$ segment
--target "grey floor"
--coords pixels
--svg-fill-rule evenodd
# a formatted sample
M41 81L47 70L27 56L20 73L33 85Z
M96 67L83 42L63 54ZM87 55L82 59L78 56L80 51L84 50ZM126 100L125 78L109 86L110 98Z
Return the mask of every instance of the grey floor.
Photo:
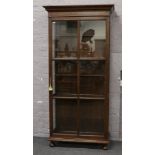
M86 144L68 143L57 143L57 146L55 147L49 147L48 143L47 138L44 138L34 137L33 142L33 155L122 155L122 143L120 142L111 142L111 144L109 146L109 150L102 150L100 145L92 144Z

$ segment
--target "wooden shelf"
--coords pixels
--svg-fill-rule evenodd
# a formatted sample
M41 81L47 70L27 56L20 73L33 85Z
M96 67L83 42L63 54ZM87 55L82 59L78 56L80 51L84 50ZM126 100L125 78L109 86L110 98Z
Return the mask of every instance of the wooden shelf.
M79 94L79 96L84 97L104 97L102 95L92 94Z
M81 97L80 95L79 99L83 100L81 99L86 100L105 100L105 98L103 97Z
M105 60L103 61L107 60L103 57L99 57L101 58L97 57L83 57L79 58L75 57L61 57L63 58L59 57L61 58L58 57L56 58L52 58L52 60L87 60L98 61Z
M90 76L95 77L104 77L104 75L98 74L94 75L96 74L81 74L80 77L83 76L81 77L85 76L84 77Z
M76 135L77 133L77 131L74 131L70 130L72 131L67 131L54 129L53 132L55 135L64 135L62 134L69 135Z
M77 35L67 35L63 34L65 35L56 35L56 39L58 37L76 37L77 39Z
M103 57L82 57L78 60L93 60L91 61L95 60L99 61L98 60L100 61L103 60L107 60Z
M78 75L76 74L66 74L68 73L64 74L65 73L61 74L55 74L55 76L73 76L73 77Z
M77 60L77 57L64 57L62 58L54 58L51 60Z
M86 100L105 100L105 98L100 96L101 97L97 96L93 96L95 97L89 96L80 96L80 94L75 94L74 96L72 95L68 96L64 95L65 96L61 95L53 95L52 98L55 99L80 99L83 100L81 99Z
M77 99L79 97L75 96L58 96L54 95L53 98L54 99Z
M95 77L104 77L104 75L98 74L81 74L80 77L90 77L88 76L92 77L90 76ZM73 77L77 76L77 74L69 74L65 73L67 74L55 74L55 76L72 76L70 77L74 76Z

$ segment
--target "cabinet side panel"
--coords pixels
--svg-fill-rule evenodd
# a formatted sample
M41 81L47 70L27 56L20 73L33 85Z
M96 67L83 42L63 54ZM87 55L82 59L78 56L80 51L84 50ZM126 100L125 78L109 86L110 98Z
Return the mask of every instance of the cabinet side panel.
M48 69L49 73L49 86L52 85L52 80L53 82L52 76L53 78L52 73L52 65L51 61L52 57L52 43L51 45L52 39L52 22L51 18L48 18L48 41L49 39L48 44L49 49L47 50L49 50L48 53L48 59L49 71ZM52 91L49 91L49 124L50 136L52 136L53 130L52 132L53 126L53 105L51 95L52 97Z
M104 127L105 125L104 131L105 139L108 140L109 138L109 73L110 57L110 23L109 16L106 21L106 32L107 40L106 47L107 45L106 49L105 58L106 56L105 69L105 101L104 116Z

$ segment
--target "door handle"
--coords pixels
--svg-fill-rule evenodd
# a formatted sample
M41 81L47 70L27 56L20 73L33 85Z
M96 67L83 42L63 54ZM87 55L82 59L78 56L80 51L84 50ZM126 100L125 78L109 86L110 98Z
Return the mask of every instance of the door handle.
M49 90L49 91L53 91L53 89L51 83L51 77L50 77Z

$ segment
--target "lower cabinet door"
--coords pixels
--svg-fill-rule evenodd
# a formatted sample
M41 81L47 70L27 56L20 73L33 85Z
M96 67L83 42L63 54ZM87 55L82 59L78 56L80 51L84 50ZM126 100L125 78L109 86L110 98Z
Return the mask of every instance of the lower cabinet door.
M80 100L80 134L83 135L81 134L103 135L104 129L104 114L103 112L104 104L103 100L90 100L86 99L88 100Z
M75 133L76 135L77 131L77 101L72 99L54 99L53 102L53 129L54 133L66 133L70 134L69 133L73 134Z

